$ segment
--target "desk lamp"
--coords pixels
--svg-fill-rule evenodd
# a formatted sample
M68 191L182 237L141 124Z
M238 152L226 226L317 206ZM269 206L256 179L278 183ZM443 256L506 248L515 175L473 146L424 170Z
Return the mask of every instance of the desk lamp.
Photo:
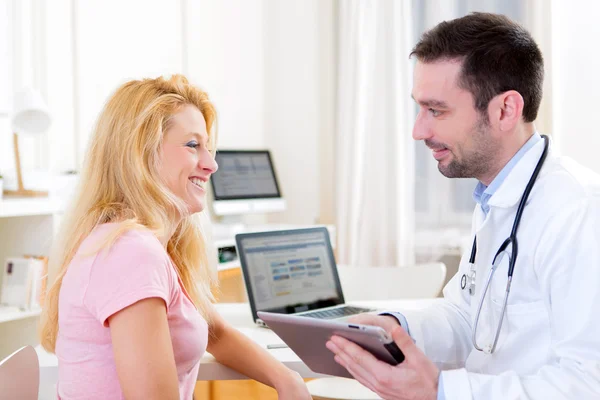
M5 190L4 194L8 196L31 197L39 197L48 195L48 191L38 191L28 190L24 188L23 183L18 140L18 134L27 134L36 135L44 133L50 125L51 120L48 108L40 93L28 87L15 94L11 122L13 134L13 144L15 159L17 178L17 190Z

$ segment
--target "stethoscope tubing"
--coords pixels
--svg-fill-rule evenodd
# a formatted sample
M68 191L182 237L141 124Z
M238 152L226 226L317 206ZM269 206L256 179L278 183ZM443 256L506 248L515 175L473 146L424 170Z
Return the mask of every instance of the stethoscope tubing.
M511 288L514 270L518 253L518 244L516 235L521 219L524 208L530 193L537 178L546 159L549 147L549 140L547 136L543 135L544 142L544 150L525 189L520 201L513 224L510 235L502 244L496 253L493 259L492 266L488 275L484 289L480 299L474 323L474 328L472 334L472 341L475 348L480 351L490 354L494 352L499 338L506 310L509 295ZM497 258L506 250L510 244L513 248L509 258L508 279L500 318L492 346L487 348L482 348L478 346L476 337L478 324L486 294L493 278L493 276L501 260ZM477 248L477 239L475 235L469 260L473 274L471 278L473 281L476 273L475 263ZM461 280L461 286L464 291L466 285L467 277L463 275L464 280ZM469 289L471 295L474 295L474 281Z
M498 255L504 251L510 245L512 245L512 256L509 264L508 277L512 277L518 253L518 245L516 239L517 230L520 223L524 208L530 193L537 178L546 159L549 147L549 139L545 134L541 136L545 140L544 149L541 156L529 181L522 196L518 207L509 238L506 239L495 254L492 264L494 264ZM475 235L469 260L469 263L475 264L477 249L477 238Z

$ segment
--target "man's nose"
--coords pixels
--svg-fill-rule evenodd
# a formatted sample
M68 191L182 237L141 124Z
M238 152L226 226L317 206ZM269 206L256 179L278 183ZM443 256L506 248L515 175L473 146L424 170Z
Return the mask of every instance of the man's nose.
M425 140L431 138L432 136L431 130L428 124L422 116L420 111L416 117L415 122L413 127L412 136L414 140Z

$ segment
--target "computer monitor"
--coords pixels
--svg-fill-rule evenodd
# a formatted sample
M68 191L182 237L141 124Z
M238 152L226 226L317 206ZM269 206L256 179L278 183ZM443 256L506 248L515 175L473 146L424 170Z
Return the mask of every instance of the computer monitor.
M269 150L218 150L216 154L216 160L219 166L217 172L212 175L211 180L213 198L212 207L214 214L220 216L283 211L287 206L280 190L271 156Z

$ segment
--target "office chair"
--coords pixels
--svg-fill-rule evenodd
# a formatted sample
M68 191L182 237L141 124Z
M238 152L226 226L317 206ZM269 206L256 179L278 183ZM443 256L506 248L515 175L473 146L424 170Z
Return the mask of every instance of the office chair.
M0 362L0 398L26 400L37 400L39 389L39 363L36 351L32 346L26 346L21 348Z

